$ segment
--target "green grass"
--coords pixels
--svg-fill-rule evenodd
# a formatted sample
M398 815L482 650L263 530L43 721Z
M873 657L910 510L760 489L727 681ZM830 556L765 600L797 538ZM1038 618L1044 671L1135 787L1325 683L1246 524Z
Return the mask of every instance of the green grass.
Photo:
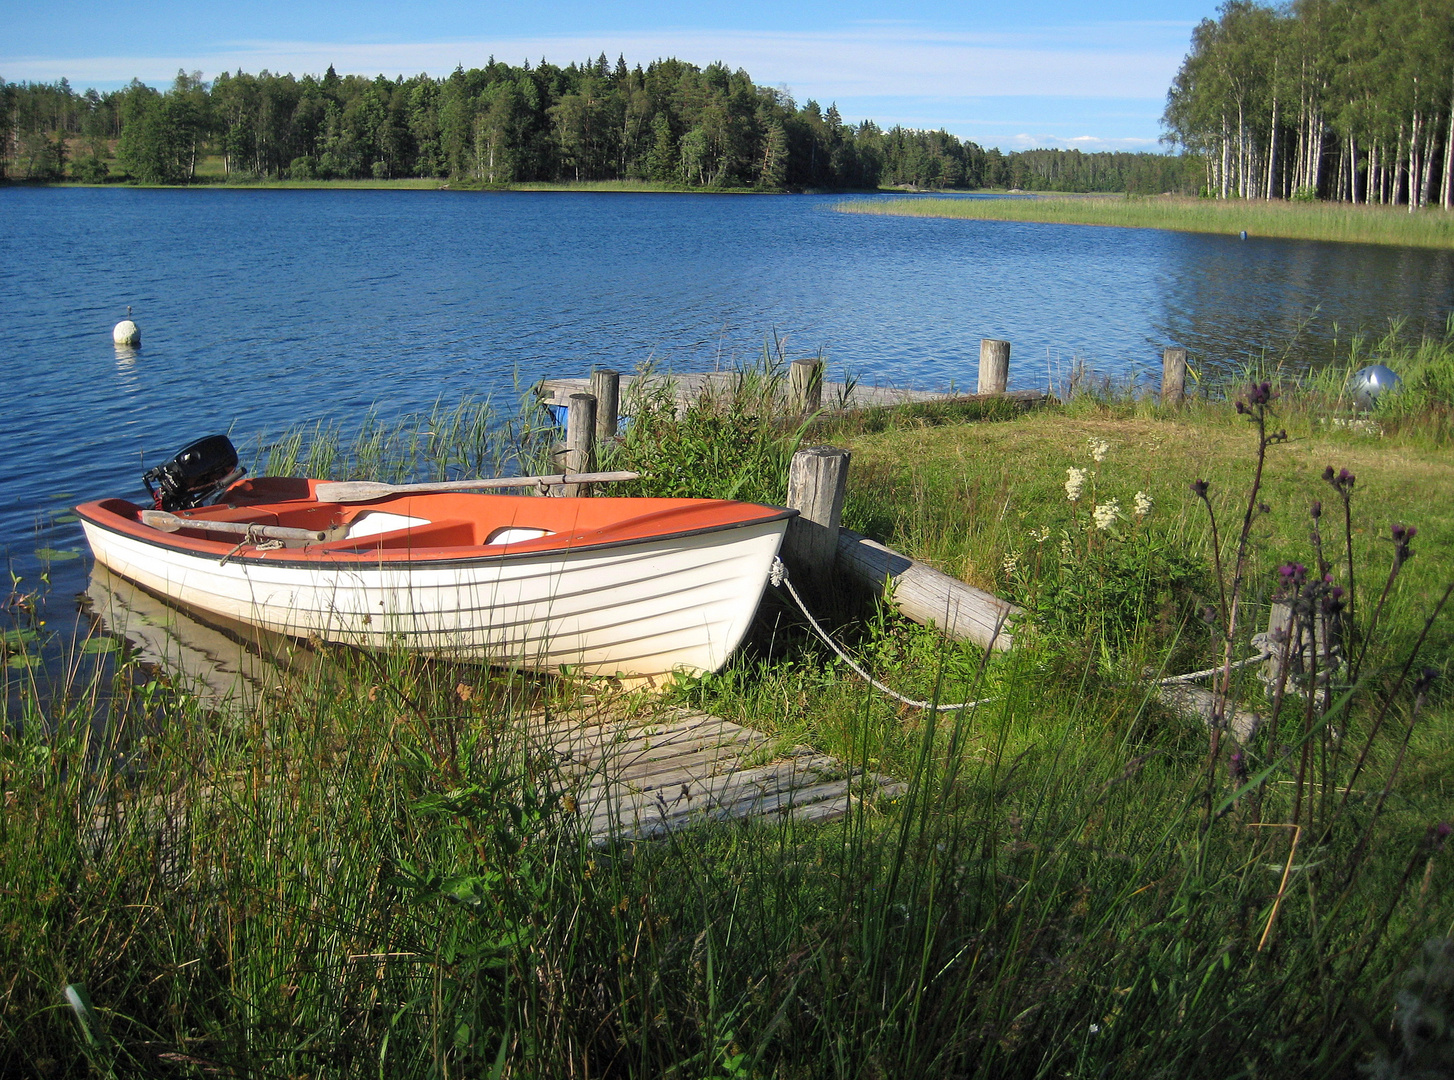
M1322 498L1330 536L1336 495L1319 475L1328 463L1356 471L1354 556L1375 598L1390 560L1389 521L1417 523L1416 555L1399 576L1364 679L1344 708L1284 706L1280 723L1244 749L1245 785L1224 748L1210 763L1207 732L1159 706L1140 677L1142 666L1207 661L1217 644L1184 596L1142 614L1124 637L1023 632L1013 652L992 661L882 612L840 630L885 681L916 694L990 698L988 706L935 716L871 693L772 605L751 644L722 674L678 686L665 703L692 703L910 782L908 794L823 827L781 822L699 828L658 844L595 849L581 833L562 777L536 738L543 713L570 724L595 706L566 681L511 681L476 668L325 652L241 713L211 713L161 673L81 650L60 687L35 668L10 669L0 764L0 1072L23 1075L892 1077L1351 1077L1397 1038L1389 1023L1402 975L1425 939L1452 932L1454 882L1436 823L1454 818L1454 714L1438 686L1418 704L1396 676L1436 591L1453 576L1454 476L1438 432L1410 419L1375 436L1320 424L1334 398L1289 387L1275 406L1290 439L1272 448L1247 571L1256 607L1278 563L1308 560L1308 501ZM655 485L761 498L781 490L786 455L801 437L854 450L847 523L1001 593L1032 583L1003 564L1042 530L1102 545L1064 493L1067 467L1090 467L1089 440L1110 444L1093 480L1097 499L1149 491L1156 507L1139 529L1208 563L1212 543L1189 481L1205 476L1221 520L1234 521L1251 472L1253 428L1224 402L1202 399L1176 414L1124 395L1090 395L1032 412L925 406L820 420L805 432L770 415L771 363L729 400L678 418L661 409L612 451L614 463L650 460ZM293 433L261 446L259 460L334 474L435 475L510 453L470 403L421 423ZM1451 639L1445 616L1424 661L1444 668ZM1271 710L1251 675L1237 683L1250 705ZM90 1011L69 1007L63 990L84 983ZM450 446L410 441L437 426Z
M1147 228L1235 235L1245 230L1250 236L1382 244L1435 248L1454 248L1454 215L1435 207L1411 213L1405 208L1360 205L1252 200L1204 200L1168 197L1039 197L1010 199L953 199L915 198L841 203L836 209L851 213Z

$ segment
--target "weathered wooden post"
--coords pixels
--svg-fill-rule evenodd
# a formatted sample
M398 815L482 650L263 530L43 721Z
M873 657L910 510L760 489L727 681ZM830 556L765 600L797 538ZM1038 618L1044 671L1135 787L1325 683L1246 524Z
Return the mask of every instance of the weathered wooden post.
M804 359L795 361L791 364L789 373L790 393L792 407L801 413L816 412L821 406L824 363L818 359Z
M1187 351L1184 347L1165 347L1163 354L1163 363L1161 397L1161 403L1167 406L1180 407L1184 398L1185 381L1187 364Z
M981 395L1000 395L1005 393L1007 387L1009 362L1011 346L1010 342L996 339L982 339L979 366L977 393Z
M1273 655L1262 665L1262 677L1270 692L1285 678L1287 692L1307 695L1309 674L1317 670L1320 682L1326 682L1331 670L1342 665L1344 626L1341 611L1331 613L1319 611L1310 624L1296 615L1290 601L1273 601L1271 606L1264 647Z
M851 455L849 451L830 447L807 447L797 451L791 460L788 480L787 507L799 510L799 516L790 522L782 551L792 571L803 573L813 590L822 590L832 573L836 556L843 501Z
M571 394L568 410L566 448L564 456L564 471L573 473L594 471L597 399L589 393ZM559 492L560 497L590 496L590 486L583 484L567 484L551 489L552 493Z
M597 442L615 436L618 429L619 397L619 372L607 369L595 369L591 375L591 392L596 400L595 435Z

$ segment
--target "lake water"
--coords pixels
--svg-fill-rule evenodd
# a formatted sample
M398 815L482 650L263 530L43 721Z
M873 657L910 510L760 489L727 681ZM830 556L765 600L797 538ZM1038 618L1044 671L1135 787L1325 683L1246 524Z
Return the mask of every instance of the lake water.
M1264 353L1299 368L1319 364L1355 329L1380 334L1393 318L1407 318L1409 332L1441 331L1454 302L1454 252L1089 227L898 218L834 213L837 197L434 192L63 189L0 188L0 330L4 336L7 417L0 429L0 543L24 590L49 571L52 626L66 627L89 568L79 528L63 514L70 504L101 495L138 493L140 473L197 436L230 429L239 445L309 420L348 421L375 404L386 417L472 394L506 394L543 376L584 375L595 364L628 371L649 358L682 372L752 361L773 331L786 336L791 357L826 352L830 377L899 386L973 389L982 336L1012 341L1011 388L1041 387L1078 357L1105 374L1157 376L1162 345L1185 344L1195 368L1229 371ZM131 304L144 342L136 353L113 348L109 333Z

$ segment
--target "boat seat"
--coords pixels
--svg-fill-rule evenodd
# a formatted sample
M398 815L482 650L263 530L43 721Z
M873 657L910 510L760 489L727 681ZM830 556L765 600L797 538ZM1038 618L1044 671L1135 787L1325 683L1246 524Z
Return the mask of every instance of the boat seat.
M425 523L417 527L407 526L380 532L366 532L313 546L315 550L368 551L383 549L399 549L473 546L477 544L475 523L464 519L443 519Z

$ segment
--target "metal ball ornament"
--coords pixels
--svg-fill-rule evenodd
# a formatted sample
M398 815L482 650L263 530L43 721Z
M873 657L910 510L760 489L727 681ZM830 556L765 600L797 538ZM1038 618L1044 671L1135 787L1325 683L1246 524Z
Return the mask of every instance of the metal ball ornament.
M1349 390L1355 407L1361 410L1372 410L1383 394L1396 390L1401 383L1400 377L1386 365L1374 364L1365 367L1354 373L1349 382Z

